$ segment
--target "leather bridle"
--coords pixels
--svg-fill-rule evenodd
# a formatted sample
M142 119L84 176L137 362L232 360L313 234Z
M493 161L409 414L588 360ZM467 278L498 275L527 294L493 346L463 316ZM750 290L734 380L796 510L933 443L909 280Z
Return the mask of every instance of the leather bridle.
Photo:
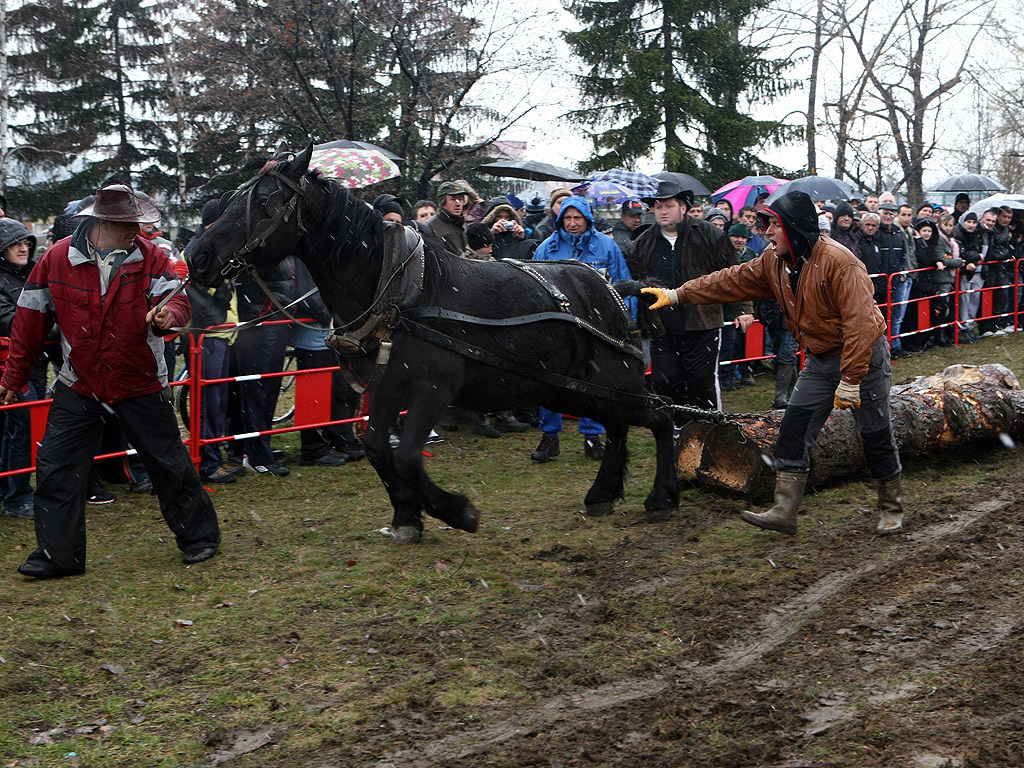
M248 240L244 245L233 253L220 272L221 277L229 279L252 267L245 257L263 246L269 237L294 214L296 218L298 238L307 233L303 220L301 203L309 181L304 174L297 183L273 168L252 178L238 189L222 197L221 206L222 212L239 195L246 195L245 221ZM261 206L270 216L253 224L253 202L256 189L261 181L268 177L274 179L278 186ZM285 201L287 190L291 190L291 196Z

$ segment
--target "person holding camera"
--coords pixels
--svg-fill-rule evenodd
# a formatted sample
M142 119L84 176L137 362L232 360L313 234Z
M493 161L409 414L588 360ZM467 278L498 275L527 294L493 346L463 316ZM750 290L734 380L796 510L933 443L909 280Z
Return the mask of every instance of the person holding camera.
M489 200L481 223L489 227L494 237L492 256L496 259L510 258L520 260L530 260L538 244L535 240L529 239L520 216L510 203L507 197L497 197Z

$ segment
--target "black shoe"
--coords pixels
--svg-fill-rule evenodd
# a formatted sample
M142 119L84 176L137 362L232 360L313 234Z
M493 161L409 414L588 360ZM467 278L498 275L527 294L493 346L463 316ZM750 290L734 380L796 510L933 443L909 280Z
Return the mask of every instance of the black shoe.
M100 505L109 504L116 500L116 496L100 487L89 489L86 500L88 504Z
M497 438L501 436L501 432L485 420L482 420L472 426L471 431L475 434L489 438Z
M24 519L34 519L34 503L31 501L18 505L5 505L4 514L8 517Z
M598 461L602 460L606 454L599 435L585 436L585 441L584 448L586 457Z
M84 567L78 568L71 571L66 571L59 569L54 563L47 561L29 559L18 568L18 572L25 576L42 580L42 579L59 578L74 575L81 575L84 571Z
M301 457L300 464L306 466L335 467L344 465L347 461L347 457L343 454L333 449L329 449L320 455L315 457Z
M219 484L228 484L236 482L239 477L235 473L227 470L222 466L217 468L214 472L202 476L202 481Z
M738 381L734 379L730 379L720 383L720 387L722 391L736 391L740 389L740 385Z
M154 487L150 478L147 477L129 486L129 491L141 494L150 494L154 493Z
M211 546L185 553L182 561L186 564L195 564L209 559L217 553L218 549L219 548Z
M494 421L494 426L500 433L517 433L524 432L530 429L529 424L518 421L515 417L509 414L495 416Z
M228 468L222 465L222 469L238 478L244 477L246 475L247 471L245 467L241 466L234 468Z
M290 474L290 470L278 461L275 461L267 465L255 465L251 468L258 474L280 476L286 476Z
M334 449L343 454L348 462L357 461L366 457L365 451L360 445L354 443L336 446Z
M439 429L447 431L458 431L459 426L451 409L449 407L435 426Z
M277 462L281 462L284 456L284 451L279 449L272 449L272 455L273 461Z
M757 383L752 374L748 374L744 376L740 382L741 386L756 386Z
M560 454L559 437L557 433L544 433L538 447L531 455L531 460L539 462L545 462Z

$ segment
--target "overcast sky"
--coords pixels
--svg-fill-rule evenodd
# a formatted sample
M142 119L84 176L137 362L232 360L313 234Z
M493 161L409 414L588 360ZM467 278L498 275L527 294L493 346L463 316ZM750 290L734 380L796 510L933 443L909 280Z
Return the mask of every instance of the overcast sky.
M529 98L537 107L521 125L506 134L505 138L528 141L528 156L533 159L569 166L587 157L591 148L584 135L559 118L565 111L579 105L572 75L580 71L581 63L571 55L559 32L576 28L575 17L563 10L558 0L536 0L545 13L536 26L535 39L542 50L550 52L556 62L545 74L527 78ZM963 89L943 106L946 117L937 138L941 149L926 168L926 183L962 170L962 159L954 153L963 147L966 127L975 122L977 111L976 92L972 86ZM806 109L809 62L804 60L796 62L788 75L798 81L797 89L777 103L757 106L753 111L756 117L769 119ZM768 147L760 153L765 160L785 168L800 168L806 164L806 148L803 141L789 145ZM934 46L933 53L939 61L933 62L935 81L957 62L963 49L962 38L944 41L945 46ZM838 75L840 64L836 55L826 56L822 66L821 101L826 101ZM819 173L830 175L834 170L834 147L824 132L819 132ZM638 164L637 170L653 173L663 170L660 147L651 156ZM788 56L795 46L791 42L787 47L771 52L772 56ZM792 114L786 122L798 124L803 122L803 114ZM997 8L1008 9L1012 0L1001 0ZM993 42L989 37L976 45L992 47Z

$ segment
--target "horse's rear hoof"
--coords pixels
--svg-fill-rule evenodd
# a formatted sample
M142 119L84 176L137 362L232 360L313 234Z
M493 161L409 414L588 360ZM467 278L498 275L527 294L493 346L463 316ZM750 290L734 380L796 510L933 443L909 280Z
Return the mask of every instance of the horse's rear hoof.
M659 509L647 509L645 513L645 522L650 523L658 523L666 521L671 518L674 511L674 507L667 507Z
M420 543L422 536L421 530L415 526L407 525L391 529L391 536L394 542L400 544L416 544Z
M609 501L586 505L586 514L590 517L601 517L610 515L614 513L614 502Z

